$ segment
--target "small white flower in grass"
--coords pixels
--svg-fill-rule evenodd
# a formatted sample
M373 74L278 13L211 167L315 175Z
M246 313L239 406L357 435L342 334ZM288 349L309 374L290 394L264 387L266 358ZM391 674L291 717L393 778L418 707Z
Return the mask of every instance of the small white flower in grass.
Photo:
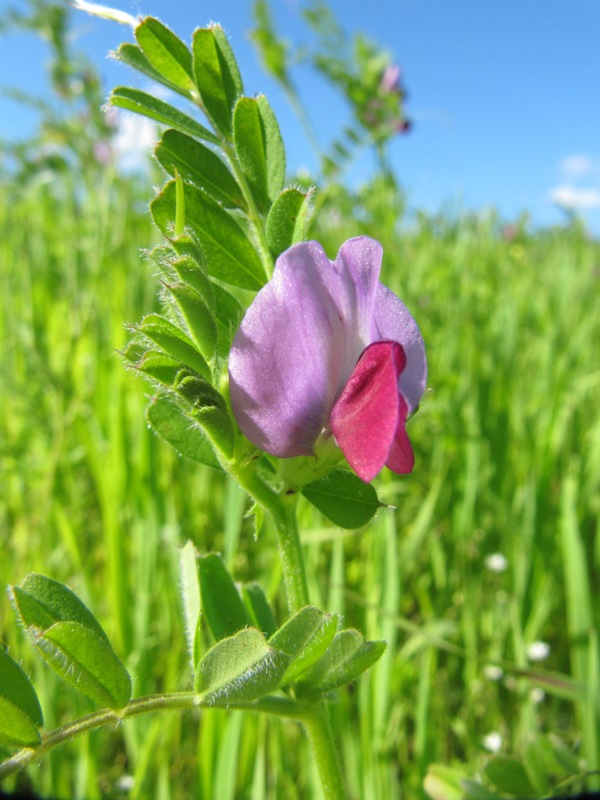
M502 746L502 738L500 732L493 731L486 735L483 739L483 747L490 752L495 753L499 752Z
M545 692L539 687L534 687L530 692L530 697L533 703L538 704L542 702L545 698Z
M530 644L527 650L527 656L530 661L540 661L546 659L550 652L550 645L543 641L536 640Z
M122 776L117 780L116 784L116 788L124 792L129 792L134 788L135 784L135 780L134 776L126 774Z
M498 681L503 677L503 670L499 666L489 664L484 667L483 673L485 677L489 680Z
M504 555L500 553L494 553L486 557L485 562L485 567L490 571L496 573L501 573L505 571L508 565L508 561Z

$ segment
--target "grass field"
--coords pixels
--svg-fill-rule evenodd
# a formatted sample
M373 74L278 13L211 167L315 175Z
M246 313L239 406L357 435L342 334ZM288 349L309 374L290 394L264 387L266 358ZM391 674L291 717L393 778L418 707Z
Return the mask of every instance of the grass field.
M577 225L534 233L524 225L507 231L492 214L466 218L414 216L398 230L402 199L387 185L375 182L356 197L332 190L315 216L313 236L321 240L332 258L344 239L362 232L376 236L385 246L383 280L402 297L420 324L428 348L430 389L409 428L418 463L410 478L383 474L378 484L381 497L392 506L364 530L343 534L306 504L301 519L312 601L389 644L383 659L348 692L341 692L332 709L353 799L421 798L425 777L432 796L450 800L457 775L480 779L494 747L521 760L538 795L597 784L575 776L600 769L599 535L600 493L600 246ZM69 584L92 607L133 675L135 695L187 687L188 665L179 607L176 548L190 538L200 550L220 550L237 578L257 577L281 609L281 584L271 532L254 543L244 495L215 472L179 458L148 430L143 415L149 387L124 366L118 352L128 340L126 327L157 306L158 283L139 251L157 239L145 210L150 188L116 180L108 172L93 191L82 192L63 180L18 192L9 184L0 187L0 363L0 581L4 587L37 570ZM118 730L101 731L57 751L6 787L33 785L42 794L58 798L308 799L322 796L302 732L290 723L218 711L199 715L171 713L131 720ZM37 686L48 730L90 710L92 705L56 680L31 652L4 596L0 601L0 636Z

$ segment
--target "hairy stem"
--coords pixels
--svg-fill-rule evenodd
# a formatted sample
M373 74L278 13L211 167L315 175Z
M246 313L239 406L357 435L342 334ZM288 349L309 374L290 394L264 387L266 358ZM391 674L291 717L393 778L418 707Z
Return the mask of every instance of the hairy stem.
M254 464L241 467L228 467L231 473L250 496L270 514L275 524L285 583L288 607L291 614L309 604L309 599L305 568L296 518L297 494L293 494L281 496L265 483L257 473Z
M22 748L0 764L0 780L22 769L40 758L50 750L73 739L81 734L95 730L106 725L116 726L129 717L158 710L179 709L187 710L195 708L213 708L213 705L203 702L201 695L193 692L179 692L181 693L158 694L132 700L125 708L118 711L104 709L90 714L45 735L37 747ZM232 703L229 708L270 714L302 721L310 715L311 711L300 703L283 697L267 696L251 704L237 705Z
M303 720L316 762L324 794L326 800L343 800L347 797L337 749L335 745L327 708L325 701L321 701L307 717Z

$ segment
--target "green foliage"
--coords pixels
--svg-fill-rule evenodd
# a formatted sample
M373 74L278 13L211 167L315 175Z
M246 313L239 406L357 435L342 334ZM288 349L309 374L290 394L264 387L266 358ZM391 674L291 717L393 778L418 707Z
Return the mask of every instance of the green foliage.
M19 665L10 657L4 648L0 646L0 674L2 678L0 685L0 744L10 747L33 746L39 744L40 740L39 728L43 726L43 714L35 691L26 675Z
M151 428L163 439L174 448L176 452L186 457L220 471L220 465L207 438L198 425L193 425L178 405L165 396L158 396L153 399L146 410L146 418Z
M307 238L308 217L313 191L303 192L294 188L289 188L280 193L270 210L266 225L266 236L271 252L275 258L291 246Z
M242 81L235 57L221 27L216 25L211 27L195 30L192 47L194 59L193 66L196 85L205 111L215 128L229 140L232 135L232 115L234 104L243 91Z
M319 480L307 484L302 487L302 494L317 508L335 524L347 529L357 529L367 524L382 505L373 486L362 481L355 475L345 470L335 470Z
M240 164L248 179L258 208L264 212L274 203L284 186L286 175L285 150L276 118L267 100L262 94L255 98L240 97L235 106L233 120L234 143Z
M293 616L271 637L270 642L273 646L290 656L291 662L285 673L285 682L292 682L316 662L325 653L332 641L339 623L339 618L336 614L327 615L315 607L306 606Z
M62 679L89 697L99 705L117 709L124 708L131 696L131 678L115 654L103 630L95 618L82 602L63 584L41 575L32 574L25 579L21 585L10 587L10 594L14 609L37 651Z
M284 654L270 648L264 635L254 628L246 628L227 638L221 639L208 652L198 667L196 687L205 703L211 705L227 707L232 704L249 704L277 688L288 664L288 659Z

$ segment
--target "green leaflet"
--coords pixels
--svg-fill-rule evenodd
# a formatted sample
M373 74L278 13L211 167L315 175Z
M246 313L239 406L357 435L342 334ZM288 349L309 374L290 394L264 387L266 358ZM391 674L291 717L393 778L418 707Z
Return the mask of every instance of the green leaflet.
M146 411L146 418L150 427L162 438L170 444L178 453L215 469L221 469L220 464L216 456L212 445L204 433L176 403L164 395L160 395L152 399Z
M120 45L113 54L116 59L128 65L151 78L153 80L166 86L170 89L190 99L190 92L181 88L178 84L172 82L163 76L159 70L155 69L139 46L129 43L125 43Z
M277 627L273 611L261 586L257 582L253 582L243 586L243 599L251 618L252 622L265 636L269 637L276 631Z
M354 529L364 526L382 506L378 499L376 491L371 484L366 484L355 475L345 470L335 470L324 477L302 487L301 491L304 496L326 516L333 522L343 528Z
M170 84L175 86L184 92L189 93L195 90L193 76L191 52L183 42L171 31L158 20L152 17L145 17L135 30L135 35L139 45L151 66Z
M278 123L272 110L263 94L255 98L241 97L236 104L233 117L234 142L239 160L248 178L254 196L259 208L265 213L277 197L284 185L286 168L285 151Z
M285 675L285 683L293 682L303 672L313 665L325 652L331 643L337 629L339 621L338 615L332 614L326 614L313 606L307 606L299 611L286 622L270 639L270 645L290 656L291 661Z
M100 705L118 709L126 705L131 695L131 681L129 675L115 654L101 626L89 610L67 586L41 575L33 574L26 578L20 586L13 586L10 591L12 603L34 646L46 661L62 679Z
M302 675L301 682L298 686L298 693L310 695L325 693L353 681L379 659L385 649L386 644L382 641L365 641L364 636L358 630L348 629L336 634L330 646L321 658L306 672Z
M169 355L195 371L208 381L212 382L212 374L208 364L189 337L169 320L157 314L149 314L143 319L138 328L141 333L160 347Z
M222 639L209 651L198 667L196 687L201 694L204 703L219 706L250 703L277 689L288 664L289 657L271 648L262 633L253 628L245 628L229 638Z
M292 245L305 240L307 229L312 191L302 192L294 188L289 188L281 192L272 206L267 219L266 228L267 241L272 254L276 258Z
M231 215L204 192L192 185L185 184L185 201L186 223L199 241L209 274L227 283L247 289L258 290L266 283L267 279L259 257L253 245ZM151 213L156 224L165 236L171 236L176 212L175 181L170 181L151 204Z
M194 34L192 47L193 57L193 67L195 82L205 110L214 127L230 140L232 135L232 110L236 100L243 92L243 85L235 57L221 26L215 25L208 28L197 29Z
M40 740L39 728L43 727L43 715L36 693L28 678L22 669L8 654L4 648L0 645L0 744L10 747L36 746Z
M196 666L200 659L200 634L201 600L198 570L198 559L194 543L188 540L179 553L179 567L180 585L185 626L186 637L192 670L195 676Z
M153 119L163 125L176 130L188 136L207 141L213 144L219 144L219 139L206 128L187 115L168 103L140 90L126 87L117 87L113 91L108 101L110 105L128 110Z
M215 200L227 208L246 208L246 204L241 190L227 166L216 153L189 136L176 130L167 130L155 150L155 156L164 169L174 178L176 170L181 176L203 190Z
M231 577L220 557L213 553L200 557L198 564L203 611L209 626L214 636L217 641L229 636L250 625L250 618Z

